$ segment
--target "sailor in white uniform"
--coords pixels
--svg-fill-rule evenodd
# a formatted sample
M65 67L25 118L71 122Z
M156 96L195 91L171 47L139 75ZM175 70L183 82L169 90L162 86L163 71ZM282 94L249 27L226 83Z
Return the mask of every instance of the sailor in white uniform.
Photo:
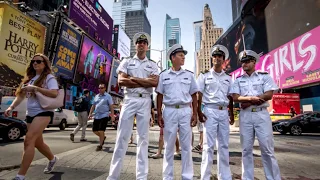
M240 122L240 134L242 150L242 180L254 180L254 170L253 147L255 136L256 135L258 139L264 168L265 176L267 180L280 180L281 178L280 172L277 161L274 155L274 143L272 126L272 122L269 114L267 108L269 105L268 100L271 100L273 94L278 88L278 87L270 75L266 72L260 72L255 70L255 65L259 60L259 55L255 52L251 50L245 50L239 54L239 59L245 72L243 75L237 78L232 86L230 93L232 93L234 101L241 103L241 109L239 118Z
M211 51L213 67L208 71L199 75L197 82L200 89L198 96L198 111L199 121L204 123L203 131L204 135L201 169L201 179L205 180L209 180L211 175L211 171L214 153L214 147L217 143L217 172L219 180L231 180L232 178L229 163L229 123L234 124L233 107L233 103L232 98L229 93L232 83L232 79L230 75L223 71L222 66L225 60L229 55L227 48L221 45L214 45ZM202 113L201 109L201 104L205 105ZM229 116L228 107L230 112L230 118Z
M131 135L134 118L136 115L137 135L137 144L136 167L136 180L147 180L148 172L148 154L149 132L149 121L151 117L150 111L151 107L151 100L150 95L152 94L153 88L157 86L159 77L158 67L156 63L150 60L146 57L146 53L150 44L150 36L146 33L138 33L134 36L133 41L136 46L136 55L132 58L127 58L122 60L117 70L118 76L118 82L120 86L124 87L124 99L121 110L117 134L116 143L110 167L108 180L115 180L119 179L123 161L128 145L129 140Z
M192 149L191 143L192 137L192 129L197 123L197 96L198 89L194 75L191 71L182 69L181 66L184 65L185 57L187 53L180 44L175 44L168 50L168 57L172 62L173 66L171 68L160 73L159 82L156 91L158 93L157 100L157 107L161 107L164 103L163 115L161 108L158 108L158 116L159 126L164 128L163 130L165 147L163 163L163 180L173 180L174 172L173 170L174 150L177 133L179 129L179 137L181 148L182 169L181 176L182 180L189 180L193 179L193 174Z

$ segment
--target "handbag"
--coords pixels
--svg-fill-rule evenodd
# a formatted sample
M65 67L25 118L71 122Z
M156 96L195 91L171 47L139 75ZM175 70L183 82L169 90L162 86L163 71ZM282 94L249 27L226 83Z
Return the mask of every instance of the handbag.
M41 107L46 110L50 110L62 107L64 104L64 93L65 95L64 89L60 89L59 88L57 97L54 98L46 96L39 92L35 92L36 97ZM46 84L45 85L46 87Z
M42 94L43 93L37 92L35 93L38 101L40 105L43 109L48 110L55 109L63 106L64 102L64 89L59 89L58 92L58 96L54 98L49 97Z

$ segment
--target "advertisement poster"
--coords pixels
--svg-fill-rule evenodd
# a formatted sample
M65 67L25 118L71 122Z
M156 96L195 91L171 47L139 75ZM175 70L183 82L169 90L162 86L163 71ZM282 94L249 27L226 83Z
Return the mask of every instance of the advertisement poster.
M121 59L123 57L128 57L130 56L131 40L120 25L115 25L114 30L114 42L113 47L117 49L116 50L118 53L118 58Z
M46 28L39 23L17 10L6 4L0 3L0 28L1 33L0 52L1 56L0 63L0 86L17 87L20 83L25 73L26 67L28 66L31 59L36 53L43 53L44 49L44 45L46 30Z
M272 76L274 80L279 86L282 89L290 88L307 84L318 82L320 81L320 43L319 39L320 35L320 25L314 29L281 46L278 48L261 57L260 56L260 60L256 65L256 70L267 71ZM243 70L240 68L232 73L233 79L243 74Z
M300 114L300 98L299 94L293 93L283 93L281 94L274 94L272 100L272 104L274 111L274 113L289 113L290 108L293 107L297 113L298 114Z
M82 89L86 88L93 92L97 94L98 92L98 85L101 83L105 84L107 88L108 86L110 73L112 62L113 56L109 54L92 40L87 36L83 36L83 39L81 47L80 56L78 62L76 73L74 81L77 83L79 83ZM104 68L102 72L100 72L100 67Z
M120 63L119 61L115 61L114 59L112 66L112 68L110 78L109 88L108 92L111 94L113 94L117 96L123 97L124 95L124 90L119 87L118 82L118 74L116 73L116 69L117 69Z
M98 1L99 0L70 0L70 3L69 18L73 21L79 26L93 38L97 41L101 43L105 47L112 47L113 20L110 16L104 9Z
M73 79L73 76L76 64L77 56L80 45L81 39L81 34L79 34L79 33L64 22L61 28L60 37L57 45L57 49L54 60L53 59L54 73L55 71L57 77L62 76L67 79Z
M224 62L223 69L227 72L231 73L242 66L238 60L239 53L244 50L244 43L242 37L243 34L244 38L246 50L247 49L253 50L259 54L265 54L269 52L267 40L266 23L264 11L264 7L254 8L254 11L246 15L245 19L238 18L228 30L228 31L223 34L218 40L215 44L224 45L229 51L229 58ZM213 66L211 63L211 67Z

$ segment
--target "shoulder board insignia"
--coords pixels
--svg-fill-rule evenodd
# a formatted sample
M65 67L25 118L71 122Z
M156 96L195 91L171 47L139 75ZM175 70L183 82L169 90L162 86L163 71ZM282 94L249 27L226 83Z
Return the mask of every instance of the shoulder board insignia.
M268 74L268 72L265 72L262 71L258 72L258 74Z
M210 70L205 70L200 73L204 74L210 72L208 71Z
M161 71L159 75L165 71L168 69L164 69L166 70Z
M229 76L231 76L231 74L226 72L225 74Z
M189 70L186 69L186 71L187 71L193 74L193 72Z
M158 63L157 62L151 59L148 60L152 62L154 63Z
M236 78L239 78L243 76L244 75L241 75Z

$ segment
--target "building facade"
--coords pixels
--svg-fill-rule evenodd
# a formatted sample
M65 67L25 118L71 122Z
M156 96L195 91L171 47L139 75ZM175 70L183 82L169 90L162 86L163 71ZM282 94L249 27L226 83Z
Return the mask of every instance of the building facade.
M132 11L143 10L145 14L147 13L146 9L148 6L148 0L114 0L113 7L112 17L114 21L114 24L119 24L124 28L125 28L126 16L126 12L128 11Z
M141 32L145 32L149 34L151 37L151 26L149 21L144 10L139 10L135 11L128 11L126 12L125 21L125 31L132 40L133 38L133 37L136 33ZM134 56L136 52L135 43L136 42L132 42L131 45L130 52L130 56ZM147 52L147 57L150 58L150 51Z
M202 25L203 21L197 21L193 23L194 31L194 38L195 44L194 61L195 61L194 66L195 64L194 68L194 72L196 72L197 62L198 62L197 59L197 55L201 47L202 33Z
M179 18L171 18L167 13L166 16L164 28L164 33L163 38L164 36L163 50L165 50L163 55L162 64L163 69L166 69L172 66L172 64L169 58L168 56L167 58L167 53L170 48L171 47L175 44L180 44L181 42L181 33L180 22Z
M212 16L210 8L208 4L206 4L204 8L203 15L203 21L201 29L202 29L202 33L200 49L199 53L197 55L197 68L196 75L198 76L201 72L205 70L209 70L211 67L211 52L210 52L212 47L218 39L222 34L224 29L216 27L214 23L213 22Z

